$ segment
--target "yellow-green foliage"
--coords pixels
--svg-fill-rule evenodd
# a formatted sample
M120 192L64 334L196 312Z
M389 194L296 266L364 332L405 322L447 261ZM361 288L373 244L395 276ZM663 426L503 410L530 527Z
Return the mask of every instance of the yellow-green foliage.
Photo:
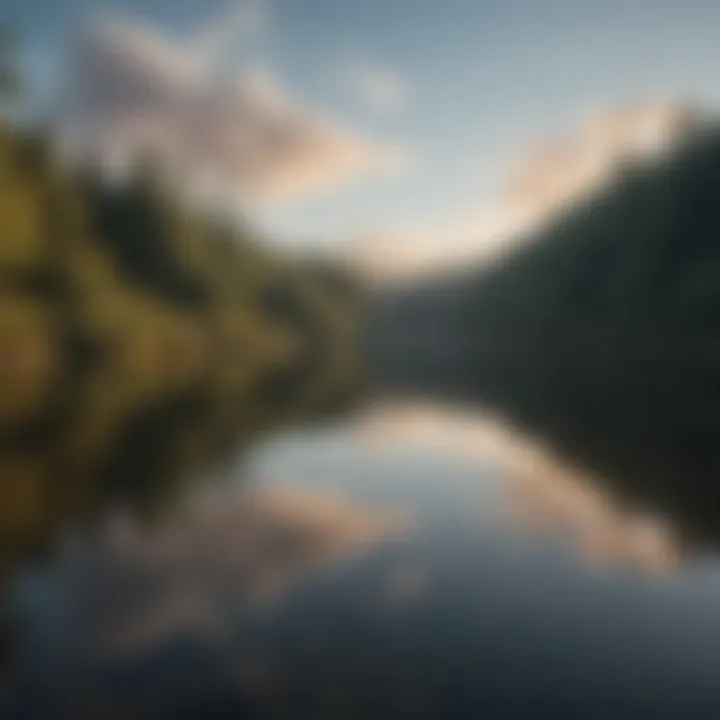
M245 233L229 229L177 203L146 168L121 187L111 188L93 176L73 174L57 165L42 138L0 125L0 506L0 553L7 554L6 542L33 545L40 535L114 497L150 509L181 479L278 424L316 413L354 381L350 339L356 322L356 307L347 297L328 291L307 268L278 260ZM279 311L266 302L267 288L279 286L285 301Z

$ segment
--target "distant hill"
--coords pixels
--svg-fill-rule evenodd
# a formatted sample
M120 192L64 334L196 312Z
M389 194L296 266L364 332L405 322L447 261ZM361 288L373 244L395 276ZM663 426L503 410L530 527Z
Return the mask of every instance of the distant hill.
M717 542L720 536L720 311L720 128L709 126L689 136L665 156L626 164L611 184L592 193L560 213L496 263L435 278L387 295L378 303L375 342L378 379L383 388L448 396L489 405L532 436L544 439L568 459L600 476L637 510L657 510L679 524L688 541ZM432 347L434 362L427 362L419 347Z

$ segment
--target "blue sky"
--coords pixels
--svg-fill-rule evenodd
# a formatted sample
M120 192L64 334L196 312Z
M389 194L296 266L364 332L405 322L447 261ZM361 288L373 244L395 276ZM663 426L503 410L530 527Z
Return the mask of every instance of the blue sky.
M263 27L231 44L222 61L230 68L246 66L268 68L294 98L337 119L357 133L382 143L409 149L412 160L404 171L360 178L328 191L288 199L259 211L263 223L272 230L295 236L344 236L357 230L387 227L432 225L495 200L510 158L532 140L572 124L577 115L589 109L655 97L678 97L712 107L720 103L720 84L715 80L720 59L720 3L709 0L610 0L602 1L566 0L268 0ZM80 24L118 14L173 38L194 38L203 27L222 22L243 1L213 0L62 0L9 0L11 7L0 15L18 28L26 44L23 59L40 98L50 96L64 52ZM394 82L402 97L390 107L379 107L345 71L353 65L373 68Z

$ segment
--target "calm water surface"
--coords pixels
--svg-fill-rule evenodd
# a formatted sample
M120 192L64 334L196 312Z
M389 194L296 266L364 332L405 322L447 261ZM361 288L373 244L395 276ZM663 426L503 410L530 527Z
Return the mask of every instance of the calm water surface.
M249 460L174 507L148 529L118 514L93 533L66 537L51 559L38 564L12 584L9 595L8 666L4 707L9 718L472 718L720 718L720 571L712 558L687 562L676 571L659 573L613 565L588 565L573 543L508 522L506 484L499 469L419 442L373 443L342 429L290 434L256 449Z

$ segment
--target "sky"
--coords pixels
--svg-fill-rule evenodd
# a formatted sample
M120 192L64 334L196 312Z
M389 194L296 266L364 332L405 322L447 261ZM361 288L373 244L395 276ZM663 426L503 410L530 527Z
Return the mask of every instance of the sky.
M434 236L439 243L453 241L443 230L482 215L500 201L510 167L535 141L573 126L577 119L602 108L671 98L713 109L720 103L716 69L720 64L720 2L709 0L218 0L0 0L0 19L17 29L23 43L22 62L32 86L35 107L59 113L82 142L110 146L117 157L139 142L161 142L177 163L179 172L239 207L269 233L297 242L341 243L360 234Z

